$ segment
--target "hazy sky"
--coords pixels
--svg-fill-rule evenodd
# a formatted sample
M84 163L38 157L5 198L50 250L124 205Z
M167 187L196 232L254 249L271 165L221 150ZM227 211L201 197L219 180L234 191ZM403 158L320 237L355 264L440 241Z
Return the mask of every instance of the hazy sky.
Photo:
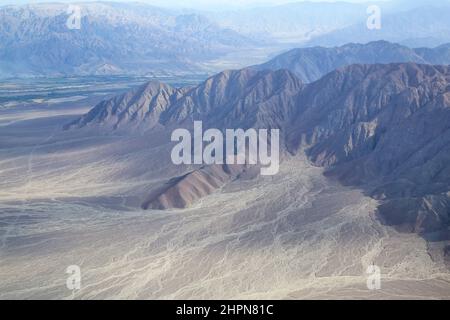
M282 4L294 2L300 2L303 0L136 0L113 0L111 1L126 2L142 2L160 6L201 8L212 7L237 7L248 6L271 5ZM11 4L38 3L36 2L63 2L67 3L82 2L84 1L70 0L0 0L0 5ZM368 2L368 0L347 0L344 2L351 2L355 3ZM308 0L314 2L337 2L332 0ZM381 0L382 1L389 1L387 0ZM377 3L379 0L375 0Z
M105 1L128 2L141 2L163 7L169 7L203 9L206 10L227 9L247 7L264 6L306 1L315 2L343 2L364 3L371 4L383 2L389 2L395 6L400 8L405 7L412 7L425 4L435 4L445 2L449 4L450 0L344 0L346 1L338 0L105 0ZM15 4L37 3L40 2L62 2L66 3L87 2L94 0L12 0L0 0L0 5Z

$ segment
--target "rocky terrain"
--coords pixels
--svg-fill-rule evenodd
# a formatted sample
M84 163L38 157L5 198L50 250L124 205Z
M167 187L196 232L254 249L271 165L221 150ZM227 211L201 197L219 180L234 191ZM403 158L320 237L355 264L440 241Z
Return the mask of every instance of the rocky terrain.
M335 71L307 87L299 100L305 101L307 108L300 111L289 139L295 149L298 142L302 141L309 157L314 163L331 168L329 173L338 176L340 180L347 184L358 185L363 184L377 186L372 190L369 186L368 193L377 198L390 202L390 210L381 210L380 214L393 224L402 225L409 229L422 233L442 231L437 237L448 238L449 208L446 204L449 196L449 125L449 67L409 64L391 64L367 66L356 65ZM405 202L409 202L409 208L405 211ZM331 94L330 86L336 90ZM393 209L395 205L399 206L397 210Z
M172 128L181 125L186 126L194 120L203 120L209 127L222 128L280 128L282 133L282 145L285 153L296 154L304 151L314 164L327 168L327 174L335 176L344 184L359 186L374 198L383 200L379 215L388 223L403 229L423 233L438 232L435 237L447 239L449 222L448 202L449 180L449 129L450 67L406 63L402 64L352 65L332 72L315 82L305 85L292 73L286 70L272 71L257 71L250 69L222 72L196 87L175 89L159 83L150 83L135 91L99 104L88 113L65 128L70 129L106 127L110 132L118 128L137 129L141 131ZM176 184L157 196L171 198L169 202L178 208L177 199L189 198L185 203L192 203L206 195L223 183L223 177L217 182L214 175L203 172L197 172L181 179L184 183L210 178L214 183L191 196L189 188L184 188ZM166 205L157 204L165 209Z
M249 69L225 71L209 78L198 86L181 88L174 88L158 82L151 82L135 90L99 104L88 113L65 127L68 128L81 128L85 127L102 128L109 130L123 129L126 131L135 129L146 130L192 123L192 120L200 120L205 123L205 127L210 126L224 128L257 128L280 127L282 123L286 121L285 115L294 108L292 96L296 95L304 85L294 74L286 70L260 72ZM281 107L284 112L278 112Z
M223 72L198 84L188 81L181 85L151 82L113 98L85 94L84 98L22 105L0 109L0 218L0 299L43 299L337 299L450 299L448 221L448 129L448 67L408 64L354 65L337 70L310 84L304 84L288 70L270 71L240 70ZM202 166L176 166L170 161L172 128L187 127L196 119L203 119L210 126L271 126L282 128L283 155L279 173L273 176L261 176L252 167ZM381 290L368 290L366 269L375 263L381 269ZM66 268L73 265L81 268L81 290L68 290ZM227 117L214 117L221 112Z
M449 1L402 0L371 3L381 7L381 30L367 29L367 3L305 2L231 8L232 1L211 12L197 0L197 8L171 9L129 2L47 3L0 6L0 235L0 299L450 299L450 46ZM181 157L181 147L175 150L176 137L194 139L182 151L189 158L214 138L206 138L200 147L195 133L199 120L206 129L280 129L280 158L275 175L264 175L265 163L220 164L212 161L176 164L172 155ZM79 28L68 27L72 14L69 8L82 10ZM380 289L368 286L374 265L380 272ZM70 287L72 267L80 268L80 289ZM234 148L234 153L255 153L249 148Z

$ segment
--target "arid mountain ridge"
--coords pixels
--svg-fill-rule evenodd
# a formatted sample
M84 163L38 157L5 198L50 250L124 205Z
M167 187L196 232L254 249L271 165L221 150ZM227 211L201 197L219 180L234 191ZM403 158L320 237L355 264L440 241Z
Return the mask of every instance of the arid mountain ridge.
M422 64L445 65L450 64L450 44L445 44L435 48L411 48L395 43L381 40L364 44L356 43L352 43L337 47L313 47L292 49L285 53L279 55L265 63L252 67L258 70L273 70L286 69L292 71L303 81L308 83L316 81L326 74L338 68L353 64L378 64L412 62Z
M303 150L314 164L328 168L328 174L338 177L342 183L358 186L374 197L381 200L380 216L388 224L396 225L399 229L421 233L438 232L436 238L448 237L450 174L450 67L403 63L354 65L335 70L318 81L305 85L289 70L259 71L248 69L222 72L194 88L173 88L160 83L151 82L136 90L97 105L89 112L66 128L89 128L97 130L101 127L106 131L155 130L179 126L188 126L194 120L203 120L207 127L226 128L281 128L283 150L294 155ZM164 208L189 206L199 198L212 192L221 185L213 173L214 184L204 184L205 189L182 205L171 205L167 199ZM176 183L169 187L176 203L183 188ZM159 207L149 199L143 207ZM187 176L197 181L199 173L195 173ZM163 191L154 200L166 197ZM192 183L181 178L183 185ZM222 178L223 170L215 170ZM229 176L219 181L230 180Z

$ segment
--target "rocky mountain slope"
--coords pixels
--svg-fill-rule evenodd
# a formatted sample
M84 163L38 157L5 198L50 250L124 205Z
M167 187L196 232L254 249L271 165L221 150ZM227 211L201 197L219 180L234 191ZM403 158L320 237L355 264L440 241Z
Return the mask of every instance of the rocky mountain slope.
M281 128L282 148L292 154L304 152L314 164L328 168L328 174L338 177L342 183L358 186L374 197L383 201L379 213L386 223L396 225L401 229L423 233L438 232L436 237L448 237L449 216L450 160L450 67L423 65L411 63L398 64L352 65L332 72L315 82L305 85L293 74L287 70L271 71L257 71L249 69L222 72L194 88L174 89L161 84L149 84L130 94L101 103L84 116L71 124L67 128L95 128L102 125L109 130L117 129L118 124L127 129L137 127L150 129L186 126L194 120L203 120L208 127L225 128ZM172 203L181 196L183 188L171 186ZM198 198L210 192L198 192ZM199 178L197 173L188 180ZM189 204L196 199L190 197ZM202 172L201 180L205 179Z
M376 198L386 200L382 209L389 207L389 210L379 210L388 223L398 224L407 229L420 232L442 230L443 225L448 227L450 209L448 205L450 185L450 125L450 67L445 67L409 64L392 64L388 65L354 65L334 72L306 87L299 100L304 102L291 126L292 130L288 138L293 150L297 150L299 142L303 144L310 159L316 164L330 168L330 174L336 175L344 183L352 185L366 185L369 193ZM447 228L445 237L449 237Z
M294 49L280 55L263 64L252 67L258 70L270 70L287 69L293 72L303 81L309 83L317 80L326 74L336 69L353 64L366 64L412 62L423 64L434 64L438 65L450 64L450 45L443 45L436 48L420 48L414 49L401 45L384 41L377 41L364 44L349 44L339 47L325 48L327 47L314 47Z
M287 120L286 116L294 109L295 97L303 86L302 82L293 74L287 70L269 71L258 71L249 69L224 71L208 79L197 87L189 88L174 88L158 82L151 82L135 90L99 104L88 113L65 127L67 128L100 127L107 129L138 129L147 130L160 127L188 124L195 120L200 120L204 122L204 127L237 128L255 128L280 127Z

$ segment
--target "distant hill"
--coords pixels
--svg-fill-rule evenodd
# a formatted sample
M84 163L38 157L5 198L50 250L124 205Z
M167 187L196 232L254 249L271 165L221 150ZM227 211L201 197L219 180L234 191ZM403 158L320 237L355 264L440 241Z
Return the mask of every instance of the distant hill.
M342 2L309 2L305 1L274 6L265 6L254 8L230 11L206 13L209 18L221 26L231 29L254 38L269 40L270 42L297 43L310 40L317 36L348 27L356 23L365 21L367 17L366 12L367 5Z
M381 28L378 30L369 30L366 25L366 20L341 29L332 31L326 34L318 36L306 43L305 46L339 46L350 42L357 43L365 43L373 41L384 40L404 44L410 47L433 47L450 42L450 19L448 19L450 12L450 2L446 1L427 1L420 6L412 8L405 6L398 5L396 11L392 12L385 10L381 12Z
M37 4L21 6L8 6L0 8L0 75L78 75L140 73L191 73L202 70L201 63L208 59L217 58L239 47L251 46L255 43L234 31L221 28L203 16L172 11L141 4L108 3L96 2L76 4L81 8L81 20L80 29L69 29L66 24L69 17L68 5L60 4Z
M319 79L326 74L336 69L353 64L368 64L387 63L412 62L424 64L445 65L450 64L450 44L440 46L432 49L424 48L412 49L408 47L385 41L377 41L366 44L349 44L339 47L326 48L324 47L315 47L294 49L275 57L266 63L252 67L258 70L268 69L269 70L286 69L295 73L299 78L305 82L312 82Z

